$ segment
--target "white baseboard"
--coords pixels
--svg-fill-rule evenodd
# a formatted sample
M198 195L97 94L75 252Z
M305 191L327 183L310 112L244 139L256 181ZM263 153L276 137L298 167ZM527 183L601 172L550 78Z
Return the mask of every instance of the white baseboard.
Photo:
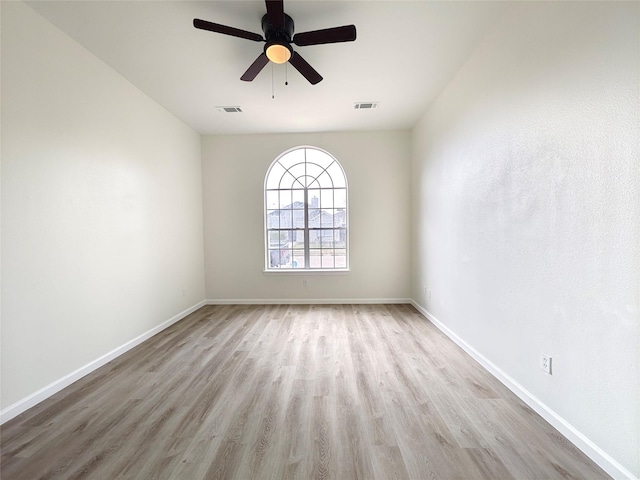
M510 390L555 428L599 466L615 479L626 480L640 480L634 474L621 465L593 442L530 392L481 354L413 299L409 302L432 323Z
M413 300L406 298L339 298L329 299L321 298L299 299L278 299L265 298L261 299L210 299L206 300L206 305L255 305L288 304L411 304Z
M63 389L138 345L192 313L206 304L204 300L197 304L181 312L157 326L144 333L82 367L57 380L0 411L0 425L8 421Z

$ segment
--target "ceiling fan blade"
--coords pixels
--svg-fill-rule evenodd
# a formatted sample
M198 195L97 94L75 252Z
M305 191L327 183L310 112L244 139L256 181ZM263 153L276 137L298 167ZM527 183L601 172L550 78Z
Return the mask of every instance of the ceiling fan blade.
M199 19L194 19L193 22L194 27L200 29L237 37L255 41L264 41L262 35L228 26L222 25Z
M322 44L356 41L356 29L355 25L348 25L344 26L294 34L293 43L299 46L304 46Z
M292 56L289 60L289 63L297 70L313 85L318 83L323 80L323 77L307 62L295 51Z
M271 25L277 29L284 27L284 13L283 0L265 0L267 12L267 16L269 21Z
M243 75L242 74L241 80L246 81L253 81L258 74L266 65L269 61L266 55L263 53L257 57L257 58L251 65Z

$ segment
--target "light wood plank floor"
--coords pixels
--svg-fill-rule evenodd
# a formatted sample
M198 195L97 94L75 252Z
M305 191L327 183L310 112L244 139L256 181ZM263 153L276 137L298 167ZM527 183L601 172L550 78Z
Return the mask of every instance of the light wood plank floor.
M595 479L610 478L409 305L274 305L270 306L207 306L2 426L2 480L65 479L349 479Z

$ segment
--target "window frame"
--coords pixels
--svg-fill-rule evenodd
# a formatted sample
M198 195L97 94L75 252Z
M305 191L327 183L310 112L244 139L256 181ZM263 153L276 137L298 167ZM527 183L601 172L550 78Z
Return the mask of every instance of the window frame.
M348 179L344 169L336 157L322 148L309 145L301 145L289 149L281 153L272 161L267 170L264 179L263 194L264 274L341 274L350 272L349 211ZM304 249L305 267L289 267L271 266L271 247L269 234L274 231L302 231L304 236ZM318 209L320 215L322 215L322 190L330 190L332 194L331 208L334 216L339 209L344 209L344 228L336 227L334 222L331 228L309 227L310 220L309 211L314 208ZM315 249L310 246L310 232L315 231L321 232L325 230L333 230L333 267L322 267L322 254L320 254L320 267L311 267L311 250L322 251L322 233L320 239L320 247ZM295 227L293 216L291 222L291 227L274 229L269 227L269 214L277 211L280 217L283 211L287 211L280 202L280 192L291 192L292 201L291 205L292 216L294 211L304 211L304 227ZM296 165L305 165L305 177L307 177L307 165L317 165L322 171L314 177L308 176L313 180L305 179L306 186L300 180L301 176L296 177L292 175L294 180L290 188L282 188L281 182L287 173ZM344 230L345 267L335 267L335 252L336 232ZM279 161L291 153L299 150L303 151L303 161L288 167ZM284 170L279 180L277 188L268 188L271 173L274 167L279 164ZM324 166L308 160L307 150L313 150L327 157L330 161ZM335 187L336 183L328 170L334 163L339 169L344 186ZM277 209L269 208L268 199L268 192L278 192L278 202ZM344 207L335 207L335 190L344 190ZM294 192L303 192L303 209L294 209ZM309 190L318 190L320 197L318 206L314 207L309 199ZM332 182L332 187L321 187L319 179L325 172ZM302 188L292 188L295 182L299 183ZM310 187L315 183L318 187ZM294 252L296 249L286 249Z

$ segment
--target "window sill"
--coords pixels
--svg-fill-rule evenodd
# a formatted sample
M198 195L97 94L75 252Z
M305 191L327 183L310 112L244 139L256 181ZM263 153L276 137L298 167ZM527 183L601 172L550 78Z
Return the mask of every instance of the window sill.
M343 275L350 274L350 269L315 269L272 269L270 270L263 270L264 275L304 275L308 276L319 275Z

